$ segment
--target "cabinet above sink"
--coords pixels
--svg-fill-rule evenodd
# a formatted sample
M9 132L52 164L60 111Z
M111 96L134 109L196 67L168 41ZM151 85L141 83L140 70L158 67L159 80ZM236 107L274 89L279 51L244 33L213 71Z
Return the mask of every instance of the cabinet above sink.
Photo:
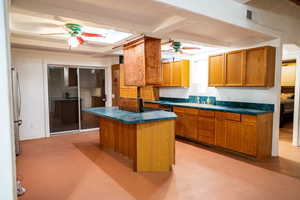
M276 48L269 46L259 47L250 49L246 49L229 52L223 54L213 55L209 57L209 78L208 85L211 87L274 87L275 66Z

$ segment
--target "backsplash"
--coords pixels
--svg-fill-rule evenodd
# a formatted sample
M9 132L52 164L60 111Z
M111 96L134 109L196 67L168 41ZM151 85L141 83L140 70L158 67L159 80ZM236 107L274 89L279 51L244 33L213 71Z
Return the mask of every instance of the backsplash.
M224 106L233 107L245 108L263 110L270 111L274 111L274 104L253 103L245 102L225 101L217 101L215 96L189 96L189 98L179 98L163 97L159 97L160 101L166 101L180 103L192 103L207 104L209 98L209 104Z

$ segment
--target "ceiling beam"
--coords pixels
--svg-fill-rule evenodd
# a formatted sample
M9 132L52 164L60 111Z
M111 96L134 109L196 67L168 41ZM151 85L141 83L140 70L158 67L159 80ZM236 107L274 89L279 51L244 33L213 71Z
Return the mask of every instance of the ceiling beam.
M157 33L159 34L171 32L171 31L179 29L184 23L186 20L186 18L179 16L175 15L168 18L163 21L156 27L154 29L152 32L153 33Z

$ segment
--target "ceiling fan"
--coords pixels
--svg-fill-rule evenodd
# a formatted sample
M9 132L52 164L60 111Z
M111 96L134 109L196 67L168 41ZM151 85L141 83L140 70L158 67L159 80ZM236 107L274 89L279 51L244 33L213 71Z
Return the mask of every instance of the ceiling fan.
M105 36L95 33L84 32L83 28L81 25L73 23L67 23L62 27L68 32L60 33L54 33L40 34L43 35L69 35L68 42L69 47L76 47L79 45L84 43L85 41L84 37L102 37L104 38Z
M163 45L170 44L171 49L165 50L161 50L164 52L173 52L179 54L184 54L183 50L199 50L202 48L196 47L191 47L183 46L181 42L176 41L172 40L170 40L161 44Z

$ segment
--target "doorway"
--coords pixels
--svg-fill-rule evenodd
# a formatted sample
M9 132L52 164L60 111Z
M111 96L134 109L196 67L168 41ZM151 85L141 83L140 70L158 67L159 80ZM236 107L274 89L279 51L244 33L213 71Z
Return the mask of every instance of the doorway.
M48 65L48 74L49 118L50 135L54 135L71 132L76 132L98 128L98 121L96 117L83 111L84 108L105 106L106 97L105 92L105 70L102 68L96 68L77 66L68 66Z

